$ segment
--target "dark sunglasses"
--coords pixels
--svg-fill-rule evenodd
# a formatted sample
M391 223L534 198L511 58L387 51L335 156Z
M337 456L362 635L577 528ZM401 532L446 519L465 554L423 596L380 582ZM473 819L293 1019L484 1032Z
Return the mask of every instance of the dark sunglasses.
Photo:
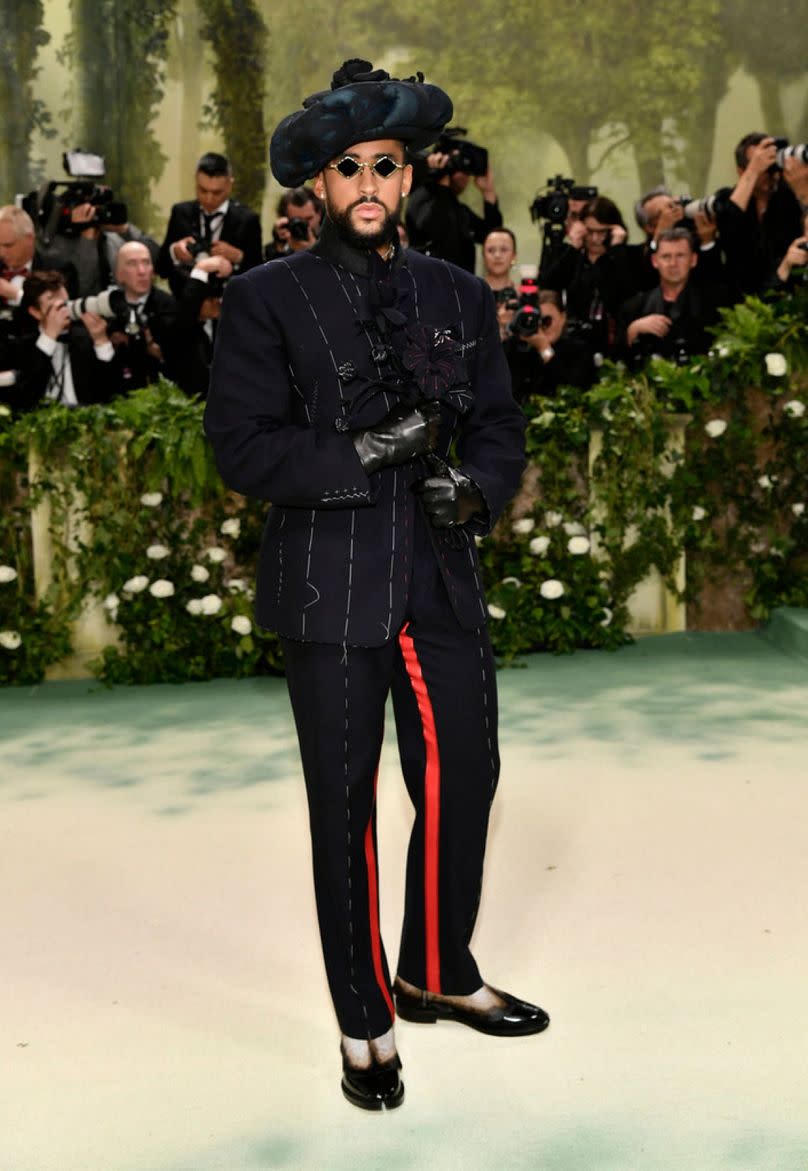
M350 156L345 156L335 163L328 164L329 169L336 170L344 179L352 179L362 172L367 167L378 177L386 179L390 177L398 170L405 169L405 164L399 164L393 159L386 155L376 159L373 163L361 162Z

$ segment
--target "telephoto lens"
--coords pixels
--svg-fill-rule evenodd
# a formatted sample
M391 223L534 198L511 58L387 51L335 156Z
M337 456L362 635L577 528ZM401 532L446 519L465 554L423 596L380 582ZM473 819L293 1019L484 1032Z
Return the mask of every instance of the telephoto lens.
M107 320L125 315L127 310L126 298L124 292L116 287L104 291L99 294L68 300L66 304L71 321L76 322L81 320L82 314L86 312L95 314Z

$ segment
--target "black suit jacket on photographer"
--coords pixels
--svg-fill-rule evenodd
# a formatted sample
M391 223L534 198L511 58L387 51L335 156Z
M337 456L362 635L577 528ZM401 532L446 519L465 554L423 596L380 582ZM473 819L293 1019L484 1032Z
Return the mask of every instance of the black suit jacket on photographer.
M618 314L618 351L632 366L640 365L653 354L671 360L675 360L707 352L712 342L712 336L706 330L717 322L719 309L732 301L725 286L696 282L691 278L675 302L665 302L660 285L653 290L636 294L625 302ZM640 334L633 345L629 345L626 336L629 325L635 320L651 314L660 314L671 318L673 324L664 339L651 334Z
M473 212L449 187L430 181L414 190L408 200L405 222L411 249L449 261L470 272L475 272L476 255L475 244L482 243L491 230L502 226L503 220L498 203L484 202L484 213L482 217Z
M754 196L744 212L729 197L732 191L728 188L717 192L717 220L721 243L726 256L730 283L744 294L758 294L766 288L774 271L793 240L802 235L802 215L800 203L785 181L781 176L780 185L770 198L762 219L758 218Z
M176 319L174 327L169 360L172 380L188 395L207 396L215 337L219 322L213 319L208 325L200 320L200 314L204 301L212 296L222 297L222 284L218 281L206 281L190 276L176 302Z
M172 378L178 347L176 337L177 306L174 296L160 289L153 288L145 302L136 309L140 332L133 334L126 334L127 318L113 319L108 324L108 331L115 347L115 360L119 378L121 391L125 392L154 383L161 376ZM162 352L163 361L149 353L144 328L148 329L151 336Z
M83 324L77 322L70 325L67 335L67 345L75 394L80 406L108 402L120 391L119 378L114 358L105 362L98 358L92 339ZM37 344L41 333L32 320L34 328L21 339L17 348L18 374L17 386L6 391L5 401L16 410L25 411L35 409L48 400L54 374L54 362Z
M621 305L636 288L637 260L627 244L620 244L610 248L593 263L588 258L585 251L564 243L546 266L542 288L565 293L567 314L573 321L588 322L593 326L593 348L606 354L613 348L614 334L612 323Z
M189 236L201 239L201 207L196 199L175 204L172 208L166 235L160 250L157 265L157 272L167 279L174 295L179 298L190 275L192 265L174 265L170 252L171 245L177 241ZM252 211L235 200L230 199L218 238L244 252L242 263L233 270L242 273L262 262L261 229L259 217Z
M514 398L522 405L532 395L554 396L559 387L566 386L587 390L595 381L596 371L591 348L585 341L563 334L552 346L554 354L546 363L534 347L525 345L513 336L505 340L504 349L511 374Z

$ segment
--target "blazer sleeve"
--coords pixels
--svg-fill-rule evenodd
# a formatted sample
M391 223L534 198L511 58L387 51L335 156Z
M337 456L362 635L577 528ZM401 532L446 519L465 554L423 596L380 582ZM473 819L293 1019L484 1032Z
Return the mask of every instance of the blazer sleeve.
M378 494L378 474L368 479L349 435L315 430L306 424L302 404L290 383L287 350L281 325L250 274L230 279L224 294L212 366L210 388L205 411L205 428L224 482L239 493L284 506L329 509L372 505ZM262 276L271 270L258 268L252 276Z
M174 274L175 266L169 251L171 245L189 233L182 230L182 209L180 205L173 205L164 239L159 251L156 267L159 275L167 279Z
M512 394L510 373L500 340L494 300L490 290L479 280L482 303L482 328L472 369L473 407L463 421L457 447L461 470L477 484L488 508L486 520L472 523L473 531L482 534L490 530L517 489L525 466L524 443L525 421L523 413Z

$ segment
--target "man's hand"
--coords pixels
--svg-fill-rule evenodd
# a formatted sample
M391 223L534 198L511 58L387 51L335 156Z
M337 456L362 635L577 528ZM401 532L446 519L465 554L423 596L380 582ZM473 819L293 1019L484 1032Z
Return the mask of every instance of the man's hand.
M98 238L100 231L97 225L92 222L96 216L96 209L91 203L82 203L73 208L71 212L71 223L78 225L85 225L80 234L82 238L94 239Z
M440 405L434 401L413 408L398 404L374 427L354 432L351 437L365 472L369 475L383 467L404 464L415 457L433 451L437 443L440 424Z
M777 150L774 139L770 136L748 149L746 171L749 171L756 179L775 163Z
M0 278L0 300L9 301L13 300L16 298L18 291L17 287L10 281L2 278Z
M483 195L485 202L494 203L497 201L497 196L493 174L490 165L487 171L484 175L479 175L474 177L474 182Z
M218 240L212 244L210 251L213 257L223 257L233 266L241 264L244 257L244 252L233 245L222 240Z
M547 332L542 329L538 329L534 334L522 339L528 346L538 352L544 362L549 362L554 355L552 342Z
M610 234L608 238L610 247L614 247L625 243L627 239L627 232L625 228L620 225L617 224L608 226Z
M208 273L219 277L225 279L231 276L233 271L233 266L229 259L224 256L212 256L203 259L197 260L194 267Z
M202 303L199 313L199 321L202 322L210 320L219 320L221 309L221 297L206 297Z
M70 315L65 301L57 301L50 305L44 312L40 325L40 331L55 341L67 329L70 323Z
M582 249L585 244L587 234L587 230L583 221L578 219L571 224L567 233L567 242L574 248L578 250Z
M716 219L707 216L703 211L697 211L694 217L694 225L702 247L715 241L717 234L718 227Z
M86 312L81 315L81 319L91 337L95 347L101 346L109 341L107 330L107 324L105 319L94 313Z
M793 268L808 265L808 252L803 247L808 241L808 236L801 236L791 243L777 270L777 276L783 282L788 281Z
M428 167L430 171L443 171L449 162L450 154L436 151L427 156L426 161Z
M170 251L174 257L179 263L188 264L193 264L194 258L188 250L187 245L195 240L195 236L187 236L175 242L170 246Z
M637 319L630 324L627 330L627 341L632 345L639 334L650 334L663 339L668 333L672 324L670 319L666 316L661 314L651 314Z
M464 524L478 514L485 513L485 503L477 486L472 480L457 469L446 467L439 472L415 483L413 490L420 498L423 508L434 528L448 528Z
M683 209L680 203L671 197L666 205L660 211L654 231L654 239L657 240L661 232L671 229L681 222L683 215Z

